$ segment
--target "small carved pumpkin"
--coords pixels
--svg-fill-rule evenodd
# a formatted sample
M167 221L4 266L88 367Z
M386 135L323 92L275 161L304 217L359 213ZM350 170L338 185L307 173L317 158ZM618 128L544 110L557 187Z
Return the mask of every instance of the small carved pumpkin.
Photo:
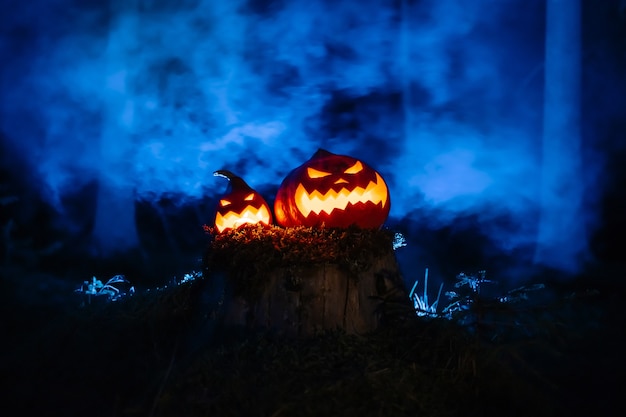
M219 201L216 211L215 226L220 233L228 229L234 229L246 224L251 224L262 223L268 225L272 224L272 218L269 206L263 197L249 186L243 179L226 170L217 170L214 175L229 179L229 186L226 192Z
M279 187L274 204L274 210L277 223L285 227L301 226L314 227L348 227L354 224L363 228L380 228L387 218L390 208L390 200L387 186L380 174L363 162L349 156L337 155L320 149L307 162L290 172Z

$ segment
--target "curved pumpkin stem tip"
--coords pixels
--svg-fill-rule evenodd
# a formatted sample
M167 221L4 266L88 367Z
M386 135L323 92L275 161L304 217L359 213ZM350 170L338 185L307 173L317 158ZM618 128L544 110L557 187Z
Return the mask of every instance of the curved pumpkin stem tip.
M225 178L229 180L229 181L239 177L230 171L226 170L218 170L213 173L214 176Z
M229 180L229 190L236 189L245 190L250 188L249 186L242 178L227 170L219 170L214 172L214 176L225 178Z

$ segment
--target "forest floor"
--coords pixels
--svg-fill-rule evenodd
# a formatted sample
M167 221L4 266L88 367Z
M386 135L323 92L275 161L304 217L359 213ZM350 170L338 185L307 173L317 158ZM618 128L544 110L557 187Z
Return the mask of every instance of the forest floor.
M415 312L394 308L378 331L363 335L348 335L339 330L321 333L313 338L289 339L272 333L220 327L203 302L208 280L201 278L160 290L138 293L121 301L80 306L79 297L53 296L69 289L64 282L47 276L49 299L30 298L17 279L39 279L42 283L45 277L29 277L26 269L2 268L2 352L0 363L3 408L16 410L15 415L78 416L409 416L546 416L621 415L622 383L626 370L626 314L623 307L626 276L617 271L595 271L575 282L546 287L535 303L517 305L511 309L491 309L472 325L455 319L418 317Z

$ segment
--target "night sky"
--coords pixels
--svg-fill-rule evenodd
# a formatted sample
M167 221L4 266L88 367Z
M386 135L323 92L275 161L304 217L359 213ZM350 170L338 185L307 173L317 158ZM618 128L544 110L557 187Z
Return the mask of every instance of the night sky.
M0 132L2 144L2 225L11 224L11 240L27 240L39 251L61 242L60 256L102 259L140 247L145 260L164 252L181 261L179 268L189 268L185 254L201 254L205 243L202 224L211 223L215 201L227 183L211 174L225 168L241 176L271 203L282 179L320 148L362 159L381 173L391 189L391 212L386 226L404 233L410 245L397 252L409 282L430 266L442 280L466 268L495 270L516 280L531 260L538 237L544 78L545 1L537 0L310 1L110 0L6 0L0 20ZM570 174L584 195L579 215L587 235L584 244L575 239L567 243L584 249L581 258L608 263L624 263L625 203L626 105L626 5L620 0L583 1L581 57L581 170ZM101 263L73 263L85 269L106 270ZM579 261L565 259L568 272L582 267ZM133 274L122 265L110 273Z

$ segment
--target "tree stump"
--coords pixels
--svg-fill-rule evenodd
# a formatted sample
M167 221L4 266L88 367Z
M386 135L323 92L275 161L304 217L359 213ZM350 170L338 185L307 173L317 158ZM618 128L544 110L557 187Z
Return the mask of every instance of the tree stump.
M393 233L384 230L346 229L328 229L260 227L255 226L215 236L205 256L205 267L208 277L223 276L225 280L223 302L217 318L222 325L251 329L266 329L285 336L306 337L322 331L340 329L349 334L361 334L373 331L378 327L381 319L379 309L384 300L408 300L393 248Z

